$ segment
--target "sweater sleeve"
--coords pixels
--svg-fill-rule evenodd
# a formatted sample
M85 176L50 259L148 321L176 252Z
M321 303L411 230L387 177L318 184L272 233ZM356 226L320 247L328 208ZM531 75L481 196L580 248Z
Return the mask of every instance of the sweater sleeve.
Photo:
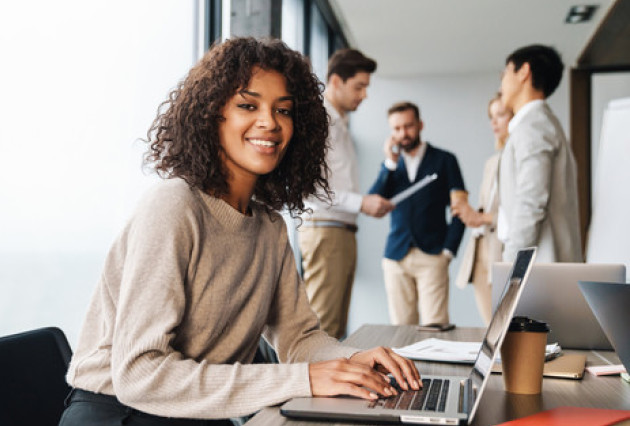
M190 359L174 348L178 326L187 307L185 293L186 280L195 266L197 237L201 231L193 209L187 209L183 201L170 199L146 203L133 220L124 238L126 250L120 249L121 285L117 303L115 326L112 347L111 373L114 393L122 403L147 413L170 417L214 419L247 415L267 406L278 404L292 397L311 395L306 363L269 365L263 364L212 364L204 360ZM289 284L279 295L285 300L294 300L295 307L280 308L279 322L292 322L291 311L299 312L298 330L318 341L326 341L305 309L303 295L297 293L297 284L292 291ZM302 334L296 332L282 333L286 339L281 346L286 352L304 355L307 345L301 342L291 347L289 340ZM279 329L292 329L288 324L276 324ZM283 270L283 278L289 275Z
M280 362L314 362L339 358L348 358L360 350L343 345L323 331L319 329L319 322L308 301L304 285L297 272L291 247L285 237L282 256L283 261L280 278L274 303L270 312L264 337L268 340L277 351Z

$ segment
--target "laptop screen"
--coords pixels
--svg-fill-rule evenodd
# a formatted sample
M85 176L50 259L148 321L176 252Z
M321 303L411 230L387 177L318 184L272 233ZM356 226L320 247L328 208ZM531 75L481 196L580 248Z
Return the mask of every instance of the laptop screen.
M474 402L471 414L472 419L479 402L477 397L482 391L491 372L491 368L512 318L525 281L531 269L535 255L536 248L527 248L519 251L506 284L499 304L492 318L488 327L475 363L469 377L472 384Z

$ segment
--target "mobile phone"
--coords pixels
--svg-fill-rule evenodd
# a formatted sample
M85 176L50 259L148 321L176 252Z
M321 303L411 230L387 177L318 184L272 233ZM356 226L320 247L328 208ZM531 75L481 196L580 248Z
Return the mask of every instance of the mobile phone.
M455 328L455 324L449 323L444 324L436 323L431 323L433 324L420 325L416 327L418 331L427 331L442 332L451 330Z
M393 154L399 154L400 152L400 145L398 144L394 144L393 146L392 144L391 150Z

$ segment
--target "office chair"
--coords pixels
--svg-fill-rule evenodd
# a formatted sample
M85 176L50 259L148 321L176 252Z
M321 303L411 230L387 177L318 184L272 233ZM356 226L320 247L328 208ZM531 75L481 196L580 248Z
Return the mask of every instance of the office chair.
M72 352L64 333L59 328L49 327L7 336L0 338L0 426L57 426L64 408L64 401L70 390L65 378Z

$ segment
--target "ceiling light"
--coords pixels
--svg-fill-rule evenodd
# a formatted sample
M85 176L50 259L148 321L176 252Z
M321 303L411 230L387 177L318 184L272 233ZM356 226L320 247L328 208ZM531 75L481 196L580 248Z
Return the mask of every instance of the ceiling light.
M592 18L596 10L600 6L596 5L580 5L571 7L564 22L572 24L587 22Z

